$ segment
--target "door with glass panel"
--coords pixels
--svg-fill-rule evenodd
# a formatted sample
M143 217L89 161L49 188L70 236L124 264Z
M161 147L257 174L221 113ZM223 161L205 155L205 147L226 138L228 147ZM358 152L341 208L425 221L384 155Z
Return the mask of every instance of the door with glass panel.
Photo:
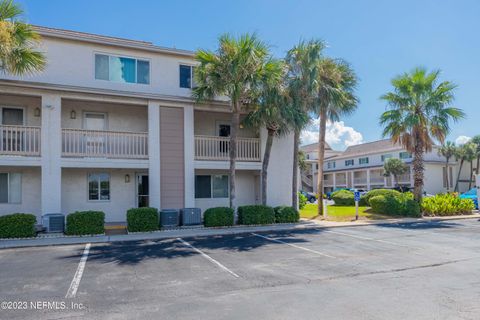
M92 156L101 156L105 154L106 142L105 131L107 126L105 113L100 113L86 112L84 115L84 123L83 125L85 130L85 151L87 155Z
M149 205L149 186L148 175L146 174L137 174L136 182L137 186L136 190L137 196L137 206L140 207L148 207Z
M230 124L226 123L219 123L218 126L218 136L221 137L226 137L224 138L230 137L231 129L231 128ZM219 150L221 155L223 156L227 156L229 152L229 147L230 141L228 140L226 141L219 141Z
M14 108L2 107L1 110L1 120L2 128L0 131L0 151L20 152L23 151L24 143L23 138L23 131L18 127L24 125L24 110L21 108Z

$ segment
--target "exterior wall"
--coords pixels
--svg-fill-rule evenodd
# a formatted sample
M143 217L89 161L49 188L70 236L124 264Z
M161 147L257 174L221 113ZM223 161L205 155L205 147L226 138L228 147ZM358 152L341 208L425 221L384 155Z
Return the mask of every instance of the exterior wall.
M62 169L62 213L67 214L77 211L90 210L97 210L104 211L106 215L105 219L107 222L120 221L126 221L126 211L131 208L136 207L136 185L135 178L138 171L134 170L116 169ZM88 182L87 178L88 174L94 172L102 172L110 174L110 201L88 201ZM127 173L130 177L130 183L125 183L125 177Z
M107 113L107 126L106 130L113 131L138 132L148 132L148 115L147 106L142 106L118 104L86 101L62 99L62 110L61 121L62 128L83 129L84 115L85 112ZM71 119L71 111L76 111L76 119Z
M161 162L160 166L161 174L161 208L180 208L184 207L184 188L185 181L184 176L185 172L184 151L184 112L183 108L174 108L160 107L160 156Z
M0 94L0 107L24 107L24 124L27 126L41 126L41 117L35 117L34 114L35 108L41 108L41 98L39 97L26 96L8 95Z
M231 123L231 114L229 113L214 112L200 111L194 111L194 131L195 135L203 135L218 136L217 127L219 123ZM253 129L247 128L240 128L238 133L239 137L244 137L255 138L259 136Z
M443 171L444 165L438 164L425 164L424 183L424 191L428 194L435 194L444 192L447 190L443 186Z
M37 221L40 221L41 213L41 199L40 195L41 191L41 172L40 167L10 167L0 166L0 173L21 173L21 178L22 194L21 203L15 204L0 204L0 215L3 215L15 213L31 213L37 215Z

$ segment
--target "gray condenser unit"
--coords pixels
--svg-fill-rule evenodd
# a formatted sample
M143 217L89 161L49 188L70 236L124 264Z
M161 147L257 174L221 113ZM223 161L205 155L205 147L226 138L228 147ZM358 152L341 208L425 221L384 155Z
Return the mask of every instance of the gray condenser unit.
M42 216L42 225L46 228L46 232L64 232L65 220L65 216L62 214L50 213L52 214L46 214Z
M179 215L178 210L174 209L162 209L160 213L160 226L168 228L169 227L175 227L179 225Z
M192 225L198 225L202 224L202 219L201 212L200 208L184 208L179 212L181 212L180 217L181 215L181 224L185 226Z

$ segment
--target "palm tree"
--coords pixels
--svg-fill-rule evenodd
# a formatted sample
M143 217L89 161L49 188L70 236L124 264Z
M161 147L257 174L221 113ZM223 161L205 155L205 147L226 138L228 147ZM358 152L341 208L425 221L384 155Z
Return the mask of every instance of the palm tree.
M453 91L456 87L453 83L446 81L438 83L439 71L428 72L423 68L416 68L412 72L401 75L392 80L394 91L380 97L388 103L388 110L383 113L380 118L380 124L384 126L383 136L390 136L392 142L400 144L414 155L413 163L414 179L414 192L415 200L421 201L423 189L424 172L423 153L431 151L435 140L443 143L450 130L450 120L457 121L465 116L460 109L450 106L454 99Z
M479 167L480 169L480 135L476 135L469 141L476 145L476 168L476 174L480 174Z
M195 69L195 79L197 86L193 91L192 95L199 102L213 99L217 96L226 96L230 99L231 115L231 126L229 152L230 163L229 178L230 199L229 204L231 208L235 208L235 180L237 149L237 141L240 119L240 114L254 104L260 95L263 87L270 82L276 83L281 78L282 72L281 64L276 60L272 59L268 46L257 38L255 34L246 34L237 38L225 34L219 37L219 43L217 51L203 50L197 50L196 59L199 64Z
M294 148L293 152L294 156L292 175L292 206L296 208L298 205L298 167L299 163L298 158L301 131L307 126L310 120L309 110L310 110L316 95L317 76L319 64L325 45L323 41L319 40L311 40L307 42L303 41L287 52L286 60L288 71L287 75L289 96L291 102L292 120L294 131Z
M342 60L337 59L323 58L319 63L319 68L317 76L317 95L312 106L312 111L320 118L319 133L317 189L319 193L319 199L322 199L323 191L323 169L325 149L326 127L328 119L330 122L339 121L341 116L353 113L357 106L358 100L354 93L357 82L356 76L349 64ZM318 204L318 215L323 215L323 206Z
M455 156L457 147L454 143L450 141L446 141L441 147L438 151L439 155L444 157L445 159L445 166L446 172L445 177L446 181L447 191L449 191L450 187L451 181L449 181L449 162L452 157Z
M384 163L384 176L388 176L392 175L394 179L395 183L395 186L398 187L398 176L403 174L406 173L408 168L403 161L397 158L388 158Z
M461 173L466 157L466 150L464 147L464 145L459 145L461 146L456 147L455 154L456 161L460 161L460 164L454 189L455 192L459 191L458 190L459 182Z
M477 146L474 142L469 142L463 145L465 149L465 161L469 162L470 166L469 185L468 190L470 190L472 185L473 177L473 162L477 157Z
M12 0L2 0L0 3L0 70L15 75L30 74L44 69L46 62L45 55L36 49L40 39L39 35L35 32L31 26L18 20L19 17L23 12L19 5L15 4Z

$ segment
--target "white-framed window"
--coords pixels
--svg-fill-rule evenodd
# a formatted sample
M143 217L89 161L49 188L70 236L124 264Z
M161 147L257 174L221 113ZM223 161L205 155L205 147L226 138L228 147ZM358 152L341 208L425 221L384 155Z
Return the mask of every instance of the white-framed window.
M408 159L412 158L412 154L409 152L400 152L399 154L399 158L402 159Z
M195 175L195 198L199 199L218 198L229 198L229 180L228 175Z
M354 159L348 159L350 160L345 160L345 166L353 166L354 164Z
M381 155L381 161L384 162L385 160L393 157L392 154L383 154L385 155Z
M22 190L21 183L22 185L21 177L21 173L0 173L0 203L6 204L7 203L12 204L21 203L22 195Z
M359 164L361 165L370 163L369 162L369 158L367 157L362 157L364 158L359 158Z
M0 124L5 125L10 125L23 126L25 123L25 112L24 107L4 106L0 106Z
M336 167L336 162L334 161L328 161L327 164L327 169L332 169Z
M88 173L88 201L110 201L110 174L106 173Z
M186 88L191 89L196 87L196 84L194 79L194 75L195 67L190 65L179 64L179 86L182 88Z
M134 58L103 54L95 54L95 79L100 80L104 80L116 82L146 84L150 84L150 61Z

